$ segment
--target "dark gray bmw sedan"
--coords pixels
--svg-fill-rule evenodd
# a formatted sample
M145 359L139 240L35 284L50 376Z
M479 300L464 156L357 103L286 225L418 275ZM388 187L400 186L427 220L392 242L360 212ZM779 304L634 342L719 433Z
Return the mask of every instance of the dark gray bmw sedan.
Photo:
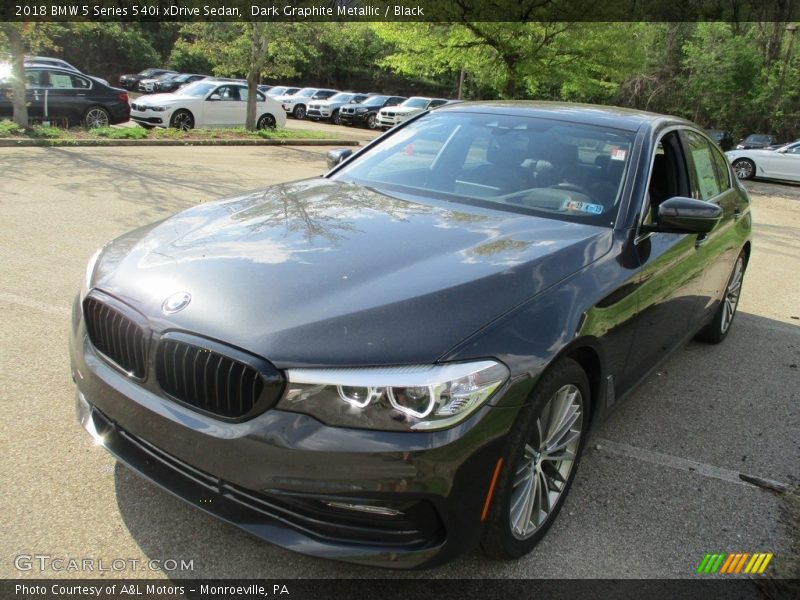
M649 373L691 337L720 343L731 328L751 247L750 201L716 144L692 123L671 117L613 108L570 104L496 102L454 105L419 115L354 154L331 153L335 165L327 175L200 206L119 237L94 254L74 307L70 346L79 420L97 441L135 471L192 504L277 545L309 555L395 568L426 568L480 545L492 556L511 558L530 552L552 524L568 492L590 432Z

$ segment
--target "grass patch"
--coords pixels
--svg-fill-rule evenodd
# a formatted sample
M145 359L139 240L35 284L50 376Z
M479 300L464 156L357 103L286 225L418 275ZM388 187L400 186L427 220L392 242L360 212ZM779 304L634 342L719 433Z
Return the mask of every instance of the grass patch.
M254 131L248 131L243 128L195 129L184 131L172 128L155 128L149 132L152 139L175 139L179 140L236 139L329 139L333 136L327 132L314 130L266 129Z
M195 129L184 131L173 128L155 128L149 129L136 125L129 127L103 127L91 129L76 127L69 129L52 126L35 125L27 129L21 128L9 120L1 120L0 125L0 138L21 138L51 140L70 142L84 140L187 140L255 140L336 139L345 137L323 131L299 129L266 129L254 131L248 131L243 128Z
M69 137L69 131L53 126L34 125L31 129L28 134L31 137L39 139L63 139Z
M23 129L18 125L12 121L4 119L5 120L0 120L0 138L15 136L19 134Z
M92 129L88 132L90 135L108 139L132 139L136 140L140 139L144 139L148 137L148 131L144 128L138 126L121 128L119 127L100 127Z

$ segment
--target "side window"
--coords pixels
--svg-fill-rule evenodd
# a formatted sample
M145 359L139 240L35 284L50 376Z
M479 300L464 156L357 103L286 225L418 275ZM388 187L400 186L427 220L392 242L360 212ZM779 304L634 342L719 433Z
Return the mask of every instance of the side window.
M797 144L787 149L787 154L796 154L794 155L800 154L800 144Z
M435 100L430 103L430 104L428 108L431 109L442 105L446 103L448 101L444 100Z
M257 102L265 102L266 100L265 96L263 93L259 92L258 91L256 95L257 97Z
M726 191L731 188L731 179L729 162L715 144L711 144L711 151L716 170L719 187L722 192Z
M38 71L26 71L25 75L27 88L38 88L43 87L41 82L41 78L42 72L37 70Z
M690 196L690 186L685 159L682 151L678 132L674 131L664 135L656 146L648 185L647 204L644 208L644 223L655 223L659 204L665 200L678 196Z
M222 86L214 93L218 94L223 101L239 101L239 96L238 89L233 86Z
M238 89L237 87L238 95L238 99L241 101L246 102L249 96L249 88L243 87L239 87Z
M716 167L711 145L700 135L691 131L683 131L687 153L694 167L695 183L700 199L705 200L711 200L723 191Z

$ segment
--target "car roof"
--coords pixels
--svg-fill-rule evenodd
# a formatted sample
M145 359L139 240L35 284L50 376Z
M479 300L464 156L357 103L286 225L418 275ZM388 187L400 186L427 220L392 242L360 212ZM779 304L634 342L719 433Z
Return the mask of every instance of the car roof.
M633 109L610 106L562 102L534 101L486 101L484 102L468 102L449 104L437 108L437 113L452 112L466 112L475 113L520 115L560 120L576 123L609 127L625 130L635 131L647 123L653 125L660 121L666 121L695 126L689 121L676 117Z

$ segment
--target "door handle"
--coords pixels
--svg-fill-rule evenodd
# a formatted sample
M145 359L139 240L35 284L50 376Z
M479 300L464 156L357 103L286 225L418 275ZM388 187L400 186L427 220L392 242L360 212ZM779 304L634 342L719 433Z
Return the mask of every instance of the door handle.
M695 247L698 248L702 246L708 241L708 237L707 234L698 234L698 235L695 242Z
M743 216L742 210L738 208L736 209L735 209L733 214L734 220L737 220Z

